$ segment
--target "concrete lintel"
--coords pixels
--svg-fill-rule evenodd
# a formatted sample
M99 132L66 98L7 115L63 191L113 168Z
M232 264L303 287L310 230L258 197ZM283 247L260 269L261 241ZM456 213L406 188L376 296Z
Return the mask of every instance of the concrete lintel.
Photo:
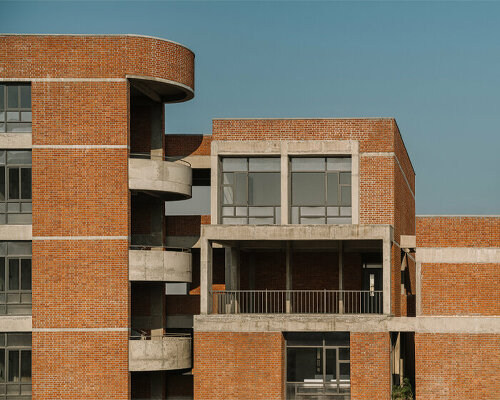
M264 226L260 225L202 225L201 230L202 238L214 241L257 240L276 240L280 241L309 240L381 240L392 241L393 229L390 225L282 225L268 225Z
M129 250L129 280L134 281L154 281L177 282L191 282L192 278L192 254L188 252L176 251L135 250Z
M255 315L198 315L194 317L194 329L197 333L201 331L210 332L269 332L302 331L316 332L331 331L367 332L398 332L402 331L424 333L456 333L473 334L500 333L500 317L395 317L383 315L295 315L279 315L253 314Z
M455 247L450 247L448 248L418 248L416 253L417 261L421 263L500 263L500 247L483 248Z
M0 316L0 332L32 332L32 316L30 315L28 316Z
M32 133L14 133L8 132L10 133L0 133L0 149L28 149L32 148Z
M32 240L32 225L0 225L0 240L13 240L28 241Z

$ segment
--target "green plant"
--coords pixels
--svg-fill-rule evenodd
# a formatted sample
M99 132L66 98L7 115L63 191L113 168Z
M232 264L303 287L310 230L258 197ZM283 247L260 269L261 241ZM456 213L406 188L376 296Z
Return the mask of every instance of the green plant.
M403 384L401 385L397 385L393 386L392 391L392 400L412 400L414 399L412 389L410 382L408 378L404 378L403 380Z

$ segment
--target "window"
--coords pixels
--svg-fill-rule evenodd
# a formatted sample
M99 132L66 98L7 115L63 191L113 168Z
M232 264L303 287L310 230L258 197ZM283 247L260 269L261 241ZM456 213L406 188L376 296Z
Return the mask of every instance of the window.
M280 215L281 194L280 175L280 158L228 158L222 158L221 194L221 220L223 224L253 224L257 225L270 224L279 224L281 220Z
M5 132L31 132L32 121L31 100L31 88L30 84L0 84L0 133Z
M346 224L351 223L352 210L351 203L351 157L332 157L300 158L291 158L291 224Z
M171 201L165 202L165 215L169 216L176 215L180 215L184 216L191 215L208 215L211 213L210 206L211 186L210 188L210 169L192 169L192 198L185 200Z
M27 315L31 314L32 306L32 291L31 287L32 275L31 256L32 252L31 247L31 242L0 242L0 314L15 315Z
M285 334L287 351L286 353L287 399L295 399L310 398L327 400L332 399L344 400L350 398L350 352L349 333L340 332L316 333L307 333L289 333Z
M0 333L0 400L17 399L31 399L31 351L32 346L30 333Z
M0 224L31 224L32 218L32 189L31 168L31 151L27 150L0 150Z

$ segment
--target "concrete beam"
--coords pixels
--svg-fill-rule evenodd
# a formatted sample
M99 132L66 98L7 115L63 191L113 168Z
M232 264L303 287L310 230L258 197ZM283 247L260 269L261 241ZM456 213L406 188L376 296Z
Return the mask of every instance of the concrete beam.
M13 240L28 241L32 240L32 225L0 225L0 240Z
M32 149L32 133L12 133L0 133L0 149Z
M32 332L32 315L26 316L5 316L0 316L0 332Z
M458 333L471 334L500 333L500 317L396 317L384 315L321 315L287 314L273 315L261 314L247 315L240 314L238 315L198 315L194 317L194 331L199 332L283 332L289 331L318 332L346 331L351 332L405 332L432 333Z
M186 369L192 367L191 351L192 341L190 337L181 337L169 336L167 337L151 338L151 340L129 340L129 371L150 371L167 370Z
M500 263L500 247L495 248L491 247L478 248L466 247L462 248L458 247L440 248L426 248L422 247L417 249L416 258L419 263L456 263L460 264L471 263Z
M192 254L188 252L174 251L138 250L129 250L129 280L134 281L153 281L176 282L192 282Z

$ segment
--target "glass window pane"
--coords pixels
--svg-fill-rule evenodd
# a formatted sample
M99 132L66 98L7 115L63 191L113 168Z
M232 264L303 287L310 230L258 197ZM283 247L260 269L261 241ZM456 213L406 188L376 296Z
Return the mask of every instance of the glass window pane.
M350 206L351 204L351 186L341 186L341 205L344 206Z
M229 205L233 204L233 188L231 187L224 187L223 190L223 204L229 204Z
M326 352L326 369L325 374L326 374L325 378L326 382L333 381L331 380L336 380L337 376L336 366L337 362L337 355L336 357L337 350L335 349L328 349L327 347Z
M240 173L235 173L235 183L234 204L239 205L247 205L247 174L239 172Z
M340 348L339 351L339 360L350 360L350 348Z
M248 223L252 225L270 225L274 224L274 220L271 216L271 218L264 218L266 217L259 218L255 217L253 218L249 218L249 222Z
M8 254L12 256L13 255L31 255L32 253L32 246L31 242L9 242L8 245Z
M249 181L249 196L248 201L249 205L259 206L274 205L279 205L281 193L280 186L280 173L249 173L248 177Z
M5 132L5 125L4 123L0 123L0 132ZM0 118L2 114L0 111Z
M226 157L222 159L222 169L224 172L233 171L247 171L247 159L245 158L228 158Z
M349 380L350 378L350 363L340 363L339 366L339 378L342 380Z
M19 104L18 99L18 86L10 85L8 86L7 87L7 102L8 108L18 108Z
M249 171L275 171L280 172L280 164L281 162L280 158L249 158Z
M223 176L223 184L233 184L233 174L231 173L224 173Z
M0 349L0 382L5 382L5 371L6 373L5 366L5 351L4 349Z
M20 120L20 113L17 111L8 111L6 114L6 118L7 122L19 122Z
M32 114L31 110L30 112L25 111L27 112L21 112L21 122L32 122Z
M327 207L327 215L330 216L338 216L339 214L339 207Z
M31 165L31 151L21 150L11 150L7 151L7 163L10 164L14 164Z
M9 171L9 199L19 199L19 169L17 168L10 168Z
M328 158L327 159L327 170L330 171L351 171L351 158L349 157L330 157Z
M234 216L234 207L222 207L222 216Z
M291 219L291 223L294 224L298 224L299 222L299 207L292 207L291 215L292 213Z
M335 206L339 205L338 182L338 173L328 173L327 176L327 195L328 199L327 200L327 204Z
M324 173L292 173L292 205L325 205L325 177Z
M31 175L31 168L22 168L21 171L21 198L24 199L31 199L32 196L31 191L32 186Z
M24 382L30 382L31 380L31 350L24 350L22 351L21 352L21 381Z
M243 225L247 224L247 219L246 217L240 218L222 217L222 222L223 224L234 225Z
M8 276L9 282L8 289L11 290L19 290L19 259L9 259L9 263L8 267L9 271L9 278Z
M29 333L8 333L7 336L7 346L31 346L31 334Z
M3 166L1 167L0 168L0 201L5 201L5 167Z
M352 214L352 208L350 207L340 207L340 215L343 216L351 216Z
M250 207L248 208L249 212L249 216L270 216L270 217L274 215L274 207Z
M5 93L5 87L4 85L0 85L0 111L4 109L5 107L4 99Z
M316 157L317 158L292 158L291 162L292 166L292 171L325 171L325 159Z
M8 353L8 369L9 373L8 380L10 382L17 382L20 380L19 369L19 350L9 350Z
M21 91L21 108L26 108L30 109L31 107L31 86L29 85L24 85L20 87Z
M325 224L326 222L324 217L319 218L317 217L303 217L302 215L300 223L303 224L309 224L314 225L321 224Z
M346 347L350 345L350 336L349 332L327 332L329 333L325 333L325 344L328 346L346 346Z
M1 165L5 165L6 161L6 151L4 150L0 150L0 163Z
M5 291L5 259L6 258L2 257L0 259L0 291Z
M33 125L29 122L25 122L21 123L17 122L12 122L7 124L7 132L31 132L32 126Z
M322 380L322 348L287 348L287 382L302 382L306 379L314 379L319 376Z
M21 259L21 290L31 290L32 274L32 272L31 259Z
M344 172L340 173L340 184L346 184L350 185L351 183L351 173L349 172Z
M248 207L236 207L235 211L235 215L239 217L246 216L247 216Z
M6 113L2 110L0 110L0 122L3 122L1 123L5 122L5 115Z
M307 216L324 216L325 214L325 207L301 207L300 212L302 217Z

